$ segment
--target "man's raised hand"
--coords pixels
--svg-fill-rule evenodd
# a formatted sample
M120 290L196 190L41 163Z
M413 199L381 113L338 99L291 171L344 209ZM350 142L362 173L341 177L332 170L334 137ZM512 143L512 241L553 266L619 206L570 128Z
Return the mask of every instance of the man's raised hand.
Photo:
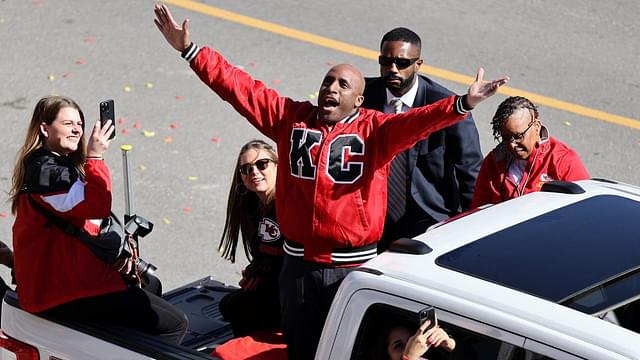
M191 44L189 32L189 20L185 18L181 28L173 18L168 8L165 4L156 4L154 7L154 12L156 16L154 22L157 27L171 46L178 51L181 52L187 48Z
M467 106L474 108L478 104L496 93L499 87L507 83L511 79L507 76L503 76L495 80L491 81L483 81L484 73L484 69L479 67L474 84L473 82L468 90L467 97Z

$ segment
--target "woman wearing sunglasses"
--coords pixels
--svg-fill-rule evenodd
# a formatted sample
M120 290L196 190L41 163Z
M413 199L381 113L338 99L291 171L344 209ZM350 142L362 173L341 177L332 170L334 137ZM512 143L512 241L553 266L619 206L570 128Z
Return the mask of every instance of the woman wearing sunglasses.
M526 98L518 96L506 98L499 106L491 122L494 138L500 143L485 157L479 173L471 206L473 208L486 204L494 204L532 192L539 191L544 183L555 180L570 181L581 180L591 178L576 152L558 140L549 136L548 128L540 123L538 107Z
M280 310L278 278L282 262L284 240L275 217L275 190L278 159L276 152L272 146L261 140L254 140L244 145L241 149L238 157L228 198L225 226L219 247L219 251L225 259L235 262L239 235L241 235L244 252L251 263L242 271L242 278L239 283L240 289L225 296L220 303L220 310L226 320L230 322L235 336L244 336L260 329L280 328Z

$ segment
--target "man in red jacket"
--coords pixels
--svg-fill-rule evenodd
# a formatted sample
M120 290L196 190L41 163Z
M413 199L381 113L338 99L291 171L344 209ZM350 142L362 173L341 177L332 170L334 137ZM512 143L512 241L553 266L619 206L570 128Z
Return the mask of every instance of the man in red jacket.
M416 108L402 114L387 114L360 108L363 102L364 78L354 66L344 64L335 66L328 71L321 84L318 99L318 106L284 97L230 64L218 53L208 48L201 48L190 41L188 19L178 26L165 5L155 5L156 25L172 47L180 52L203 82L232 106L253 125L277 144L279 159L276 187L276 210L282 232L287 240L284 245L285 257L280 277L280 292L283 311L283 328L290 359L308 359L313 358L330 305L341 281L354 267L376 256L376 244L381 235L385 217L388 165L393 157L433 132L462 120L469 110L496 92L509 78L503 77L494 81L483 81L483 69L479 70L476 80L465 96L451 96L429 106Z
M473 208L486 204L494 204L532 192L539 191L544 183L554 180L572 181L586 179L590 177L576 152L558 140L550 136L547 128L540 122L538 108L529 100L523 97L516 96L508 98L500 104L492 121L493 135L501 143L486 156L480 170L471 207Z

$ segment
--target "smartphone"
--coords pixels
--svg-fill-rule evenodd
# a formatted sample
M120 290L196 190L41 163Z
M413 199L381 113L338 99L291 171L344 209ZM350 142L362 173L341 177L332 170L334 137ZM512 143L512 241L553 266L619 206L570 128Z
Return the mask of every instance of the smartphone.
M104 126L107 121L111 119L114 130L108 139L114 139L116 131L115 130L115 117L114 100L110 99L100 102L100 117L101 125Z
M437 326L437 319L435 311L435 307L429 306L419 311L418 315L419 319L419 323L421 327L427 320L430 320L430 324L423 332L423 333L432 328L436 326Z

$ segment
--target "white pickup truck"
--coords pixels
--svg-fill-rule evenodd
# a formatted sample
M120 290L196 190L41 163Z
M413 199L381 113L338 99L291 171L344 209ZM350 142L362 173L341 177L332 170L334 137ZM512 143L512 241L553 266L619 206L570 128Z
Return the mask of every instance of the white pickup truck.
M640 359L640 188L603 180L590 180L574 183L549 183L539 192L479 210L434 226L416 239L399 239L387 251L347 276L336 295L322 334L315 359L373 359L384 350L384 331L389 329L389 319L405 319L417 322L417 312L428 305L435 307L438 322L457 342L456 348L443 358L457 359ZM58 323L24 312L19 308L15 293L5 295L2 311L1 359L211 359L210 353L219 344L231 339L230 326L220 318L217 303L230 288L212 279L203 279L165 294L164 298L188 312L190 322L189 332L181 346L169 345L150 336L122 329L102 329L86 324ZM442 357L426 353L430 359Z

